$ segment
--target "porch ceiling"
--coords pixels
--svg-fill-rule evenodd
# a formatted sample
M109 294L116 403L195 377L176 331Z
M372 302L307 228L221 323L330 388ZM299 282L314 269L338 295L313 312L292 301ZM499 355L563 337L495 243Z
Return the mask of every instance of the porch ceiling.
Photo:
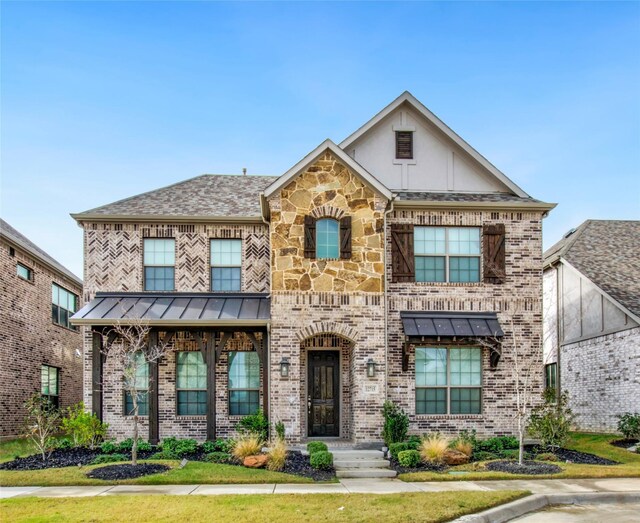
M151 326L175 327L198 326L262 326L270 322L270 299L267 294L257 293L179 293L175 292L149 293L104 293L96 293L95 298L72 316L71 323L75 325L112 325L117 322L126 324L141 321Z
M434 312L426 311L422 312L408 311L401 311L401 317L405 335L409 337L449 338L474 337L492 337L499 338L503 337L504 333L499 323L495 312Z

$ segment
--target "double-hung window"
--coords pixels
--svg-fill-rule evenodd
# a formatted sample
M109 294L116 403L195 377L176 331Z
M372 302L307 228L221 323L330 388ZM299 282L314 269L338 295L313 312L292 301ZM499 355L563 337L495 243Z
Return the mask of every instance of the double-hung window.
M229 359L228 380L229 398L229 415L247 415L255 413L259 410L260 366L258 354L255 352L229 352Z
M206 367L201 352L197 351L185 351L181 352L177 352L177 377L176 381L177 399L177 414L181 416L202 415L206 415L207 399L207 390Z
M555 390L557 386L557 363L551 363L545 365L545 388Z
M77 330L77 327L70 324L69 320L72 315L77 311L78 297L74 294L61 287L54 283L52 286L52 321L56 324L71 329Z
M435 347L417 347L415 351L415 374L416 414L481 414L481 387L482 381L481 362L482 350L477 347L457 347L453 348Z
M57 409L59 406L59 369L55 367L47 365L41 365L41 393L44 398L48 399L51 405Z
M142 353L139 352L134 355L134 360L131 366L132 373L131 379L133 387L128 386L124 396L125 415L134 415L133 388L135 391L138 407L138 416L148 416L148 399L149 377L149 365Z
M317 221L316 226L316 259L336 259L340 257L340 240L339 223L337 220L329 218L325 218Z
M414 227L415 279L419 282L480 282L480 228L474 227Z
M144 239L144 289L147 291L173 291L175 287L174 281L175 277L175 239Z
M17 275L22 278L28 281L33 281L33 273L32 269L20 263L17 263Z
M241 291L241 267L242 257L241 252L242 240L238 239L212 239L210 248L211 252L211 290L220 292Z

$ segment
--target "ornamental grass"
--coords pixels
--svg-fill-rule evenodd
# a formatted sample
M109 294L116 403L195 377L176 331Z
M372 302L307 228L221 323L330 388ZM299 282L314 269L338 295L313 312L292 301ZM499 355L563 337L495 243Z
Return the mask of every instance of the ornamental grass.
M287 448L285 442L277 437L275 440L271 442L270 446L267 453L269 457L266 468L271 471L280 471L284 469L286 458L287 452Z
M450 440L445 436L436 433L424 437L419 448L420 455L423 461L435 463L442 463L446 452L449 446Z
M233 447L232 454L237 460L242 461L246 457L260 454L262 449L263 441L258 435L252 434L247 434L245 435L241 435L235 442Z

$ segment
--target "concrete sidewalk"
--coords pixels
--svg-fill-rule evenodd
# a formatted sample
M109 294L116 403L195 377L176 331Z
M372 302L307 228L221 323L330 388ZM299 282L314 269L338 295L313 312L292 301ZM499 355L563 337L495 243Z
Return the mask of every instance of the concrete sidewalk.
M132 494L141 495L155 494L174 495L272 494L348 494L352 493L385 494L412 492L469 491L527 490L535 494L583 493L596 492L640 492L640 478L612 478L608 479L574 479L478 481L419 482L405 482L395 479L342 479L339 483L325 484L296 484L166 485L151 486L139 485L47 487L0 487L0 498L25 497L29 496L44 497L83 497Z

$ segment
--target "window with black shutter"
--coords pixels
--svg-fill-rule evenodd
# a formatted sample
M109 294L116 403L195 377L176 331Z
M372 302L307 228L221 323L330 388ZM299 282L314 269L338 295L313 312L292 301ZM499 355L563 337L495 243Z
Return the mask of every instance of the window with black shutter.
M413 159L413 132L409 131L396 131L396 159Z

